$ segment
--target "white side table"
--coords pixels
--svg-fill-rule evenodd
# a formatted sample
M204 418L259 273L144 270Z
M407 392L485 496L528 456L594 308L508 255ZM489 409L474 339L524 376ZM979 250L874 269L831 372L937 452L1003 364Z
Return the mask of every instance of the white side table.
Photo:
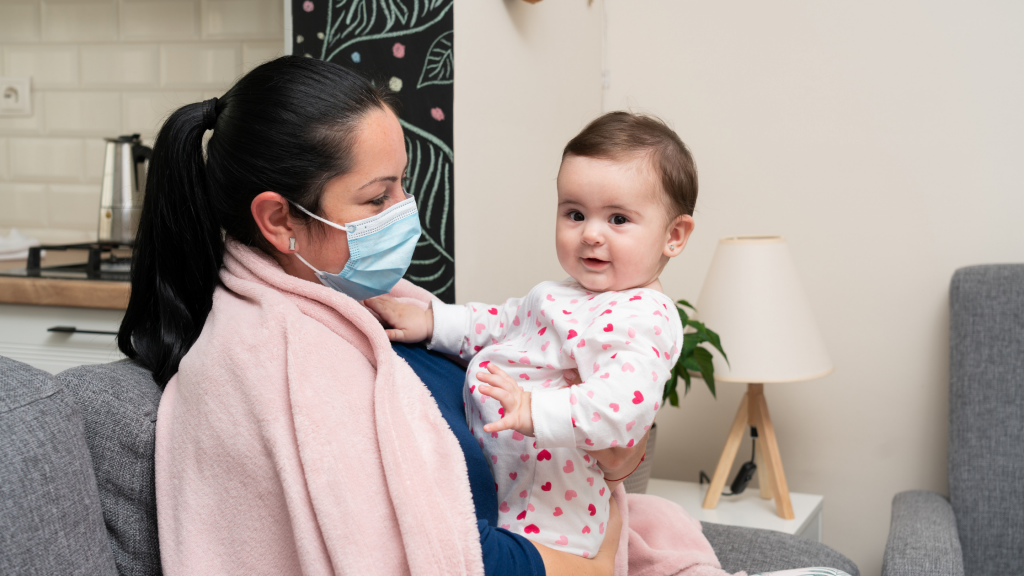
M659 496L681 505L691 516L700 521L722 524L773 530L795 535L822 543L822 522L823 496L807 494L790 493L795 518L791 520L782 519L777 515L773 501L769 499L762 499L757 488L748 488L738 496L723 496L715 509L703 509L702 505L708 486L696 483L650 478L646 494Z

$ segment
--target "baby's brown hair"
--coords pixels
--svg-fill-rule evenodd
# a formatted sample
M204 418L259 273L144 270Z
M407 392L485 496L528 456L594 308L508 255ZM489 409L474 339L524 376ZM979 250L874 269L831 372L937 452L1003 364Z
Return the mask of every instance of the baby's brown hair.
M604 114L591 122L564 147L562 159L568 155L617 160L634 155L647 156L651 167L659 176L673 213L669 220L683 214L692 215L696 202L698 190L697 171L690 152L675 132L657 117L622 111L616 111Z

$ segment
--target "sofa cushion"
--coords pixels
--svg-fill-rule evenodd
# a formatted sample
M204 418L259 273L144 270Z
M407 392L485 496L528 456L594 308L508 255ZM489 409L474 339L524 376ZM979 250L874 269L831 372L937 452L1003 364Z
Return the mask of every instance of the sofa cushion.
M161 389L153 380L150 372L130 359L108 364L81 366L61 372L57 377L81 409L85 426L85 439L92 457L104 517L113 554L119 573L123 576L149 576L161 573L157 533L156 505L154 471L155 425Z
M855 564L837 551L818 542L776 531L733 526L702 522L703 531L719 559L723 570L732 573L744 570L749 574L809 567L827 567L843 570L851 576L859 576L859 571Z
M92 575L117 574L105 533L97 488L79 411L51 374L0 356L0 574L37 575Z
M950 373L949 484L950 499L957 523L965 573L976 576L1017 573L1024 564L1024 264L969 266L956 271L950 290Z

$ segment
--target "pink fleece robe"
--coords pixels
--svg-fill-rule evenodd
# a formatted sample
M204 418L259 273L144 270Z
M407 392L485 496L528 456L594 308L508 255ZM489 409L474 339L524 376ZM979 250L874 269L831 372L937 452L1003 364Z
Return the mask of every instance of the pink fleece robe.
M286 274L269 256L229 239L212 309L201 334L167 386L159 408L156 435L156 484L158 523L163 569L168 576L203 574L364 574L483 575L481 550L463 453L427 389L405 362L394 353L380 324L359 302L327 288ZM630 575L724 574L698 524L677 506L650 496L626 496L620 487L615 493L624 522L615 574ZM426 306L432 297L404 280L391 293Z

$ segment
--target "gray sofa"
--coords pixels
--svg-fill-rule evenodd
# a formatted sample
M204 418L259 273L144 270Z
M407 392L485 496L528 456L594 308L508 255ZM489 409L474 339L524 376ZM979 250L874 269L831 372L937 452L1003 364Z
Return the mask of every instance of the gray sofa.
M54 376L0 356L0 575L160 575L155 506L153 455L156 413L161 393L147 371L129 361L75 368ZM822 544L775 532L708 524L703 528L726 570L757 572L805 566L830 566L858 576L857 568L851 561Z
M883 563L883 576L980 576L1018 574L1024 571L1024 264L971 266L955 272L950 289L949 455L948 459L949 499L931 491L910 491L897 494L893 501L891 526Z

